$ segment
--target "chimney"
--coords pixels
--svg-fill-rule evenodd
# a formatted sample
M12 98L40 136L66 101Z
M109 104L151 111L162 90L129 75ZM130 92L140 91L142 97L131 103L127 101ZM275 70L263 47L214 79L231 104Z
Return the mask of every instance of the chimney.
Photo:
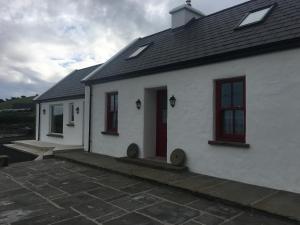
M205 16L202 12L192 7L191 2L191 0L186 0L186 4L180 5L182 6L177 7L170 11L170 13L172 17L172 29L183 26L189 22L190 20L195 18L196 19Z

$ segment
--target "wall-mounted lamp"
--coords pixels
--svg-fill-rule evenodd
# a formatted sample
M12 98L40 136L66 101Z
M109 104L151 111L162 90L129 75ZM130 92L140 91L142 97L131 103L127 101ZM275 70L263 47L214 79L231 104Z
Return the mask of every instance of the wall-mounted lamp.
M42 111L45 116L46 113L46 109L43 109Z
M175 99L174 95L171 97L170 97L169 101L172 108L174 108L176 104L176 97Z
M136 102L136 106L139 111L141 108L141 104L142 104L140 99L139 98Z
M78 106L76 109L76 112L78 115L80 110Z

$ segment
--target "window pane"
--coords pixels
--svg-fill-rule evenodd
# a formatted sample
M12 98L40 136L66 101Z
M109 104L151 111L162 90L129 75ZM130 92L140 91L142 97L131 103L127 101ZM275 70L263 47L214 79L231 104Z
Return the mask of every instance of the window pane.
M145 45L145 46L140 47L134 52L128 57L131 58L132 58L137 56L143 52L149 45Z
M56 106L51 106L51 132L54 133L63 133L63 106L61 105L54 105Z
M236 82L234 83L233 84L233 106L236 107L242 107L243 105L244 91L244 87L243 82Z
M117 121L118 117L117 119L117 113L113 113L112 118L112 124L111 128L113 129L117 129Z
M245 128L244 115L244 111L242 110L236 110L235 113L235 134L239 135L243 135L244 133Z
M261 21L267 14L270 11L271 7L264 9L256 12L250 13L240 25L241 26L247 25L253 23Z
M115 103L114 101L115 108L116 113L118 110L118 94L115 94Z
M231 83L225 83L221 85L221 104L222 108L230 107L231 105Z
M233 111L229 110L225 110L223 113L222 123L223 125L223 134L233 134Z
M114 95L110 95L110 112L114 112Z
M70 116L69 120L70 122L74 122L74 105L72 102L70 105Z

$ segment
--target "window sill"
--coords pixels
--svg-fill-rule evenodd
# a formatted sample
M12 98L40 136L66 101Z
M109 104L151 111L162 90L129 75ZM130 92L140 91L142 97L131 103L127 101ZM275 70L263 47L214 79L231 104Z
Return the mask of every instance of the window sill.
M106 135L115 136L119 136L119 133L117 132L116 132L105 131L101 132L101 134Z
M76 125L73 123L69 123L65 125L69 127L74 127Z
M50 133L46 135L50 137L63 138L63 134L60 134Z
M208 143L209 145L222 146L234 147L239 148L250 148L250 145L245 143L232 142L218 141L208 141Z

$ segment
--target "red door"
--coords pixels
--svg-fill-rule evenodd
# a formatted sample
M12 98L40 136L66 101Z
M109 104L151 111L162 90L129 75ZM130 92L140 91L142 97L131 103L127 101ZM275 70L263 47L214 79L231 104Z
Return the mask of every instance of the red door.
M166 157L167 153L167 90L160 90L158 91L157 92L157 111L156 138L156 156L161 157Z

